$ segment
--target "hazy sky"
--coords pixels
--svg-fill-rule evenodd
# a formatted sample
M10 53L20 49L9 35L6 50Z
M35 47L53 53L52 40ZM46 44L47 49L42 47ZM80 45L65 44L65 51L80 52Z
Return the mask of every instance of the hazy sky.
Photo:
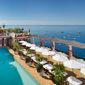
M85 0L0 0L0 22L1 26L2 24L9 25L85 25Z

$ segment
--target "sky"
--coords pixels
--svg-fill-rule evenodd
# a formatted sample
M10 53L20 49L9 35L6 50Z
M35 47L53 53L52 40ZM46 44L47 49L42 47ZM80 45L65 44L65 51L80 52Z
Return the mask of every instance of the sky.
M0 25L4 24L7 25L85 25L85 0L0 0Z

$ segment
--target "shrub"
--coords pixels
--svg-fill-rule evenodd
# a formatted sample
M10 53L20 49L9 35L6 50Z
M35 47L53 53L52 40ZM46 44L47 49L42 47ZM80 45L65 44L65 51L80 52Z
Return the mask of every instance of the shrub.
M60 85L64 84L66 81L66 77L65 79L64 73L66 72L65 68L63 64L60 64L56 63L51 70L52 71L54 71L54 75L55 74L52 79L55 84Z
M53 77L53 82L58 85L63 85L66 81L66 79L64 75L64 71L63 73L60 69L56 68L55 73L55 75Z
M43 67L43 65L38 63L36 66L37 71L39 72L39 69L40 71Z

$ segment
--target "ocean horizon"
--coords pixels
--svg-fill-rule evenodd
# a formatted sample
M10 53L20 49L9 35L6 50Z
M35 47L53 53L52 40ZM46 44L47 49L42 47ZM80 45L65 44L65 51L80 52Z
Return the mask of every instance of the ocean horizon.
M74 38L76 38L75 42L76 41L81 43L85 43L85 38L84 40L85 32L84 34L85 30L85 25L5 25L5 28L19 28L17 27L22 28L23 26L24 30L24 31L28 31L28 30L30 27L31 35L35 35L38 34L36 35L46 36L50 37L53 36L53 38L59 38L65 40L69 40L74 41ZM73 47L73 54L76 55L81 56L79 57L85 58L85 49L77 48L78 47ZM68 46L66 44L56 43L55 44L55 48L56 50L60 50L66 52L68 52ZM52 47L51 46L51 42L48 40L44 40L44 46ZM40 39L39 38L35 38L35 42L36 44L40 44ZM2 26L1 24L0 26Z

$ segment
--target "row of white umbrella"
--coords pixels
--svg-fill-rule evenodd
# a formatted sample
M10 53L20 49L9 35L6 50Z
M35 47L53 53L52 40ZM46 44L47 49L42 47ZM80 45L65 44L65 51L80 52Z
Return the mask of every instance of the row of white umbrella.
M34 44L27 43L26 41L20 41L18 42L23 43L21 44L27 46L25 47L30 47L31 50L35 50L35 51L43 53L41 54L44 55L49 55L47 56L51 55L53 59L57 61L62 62L65 64L63 65L72 69L81 69L81 71L80 72L84 74L85 74L85 68L81 68L84 67L84 64L81 63L74 60L68 60L68 58L61 54L62 55L58 54L57 54L53 51L49 51L49 50L42 47L40 48ZM55 56L52 56L53 55Z

